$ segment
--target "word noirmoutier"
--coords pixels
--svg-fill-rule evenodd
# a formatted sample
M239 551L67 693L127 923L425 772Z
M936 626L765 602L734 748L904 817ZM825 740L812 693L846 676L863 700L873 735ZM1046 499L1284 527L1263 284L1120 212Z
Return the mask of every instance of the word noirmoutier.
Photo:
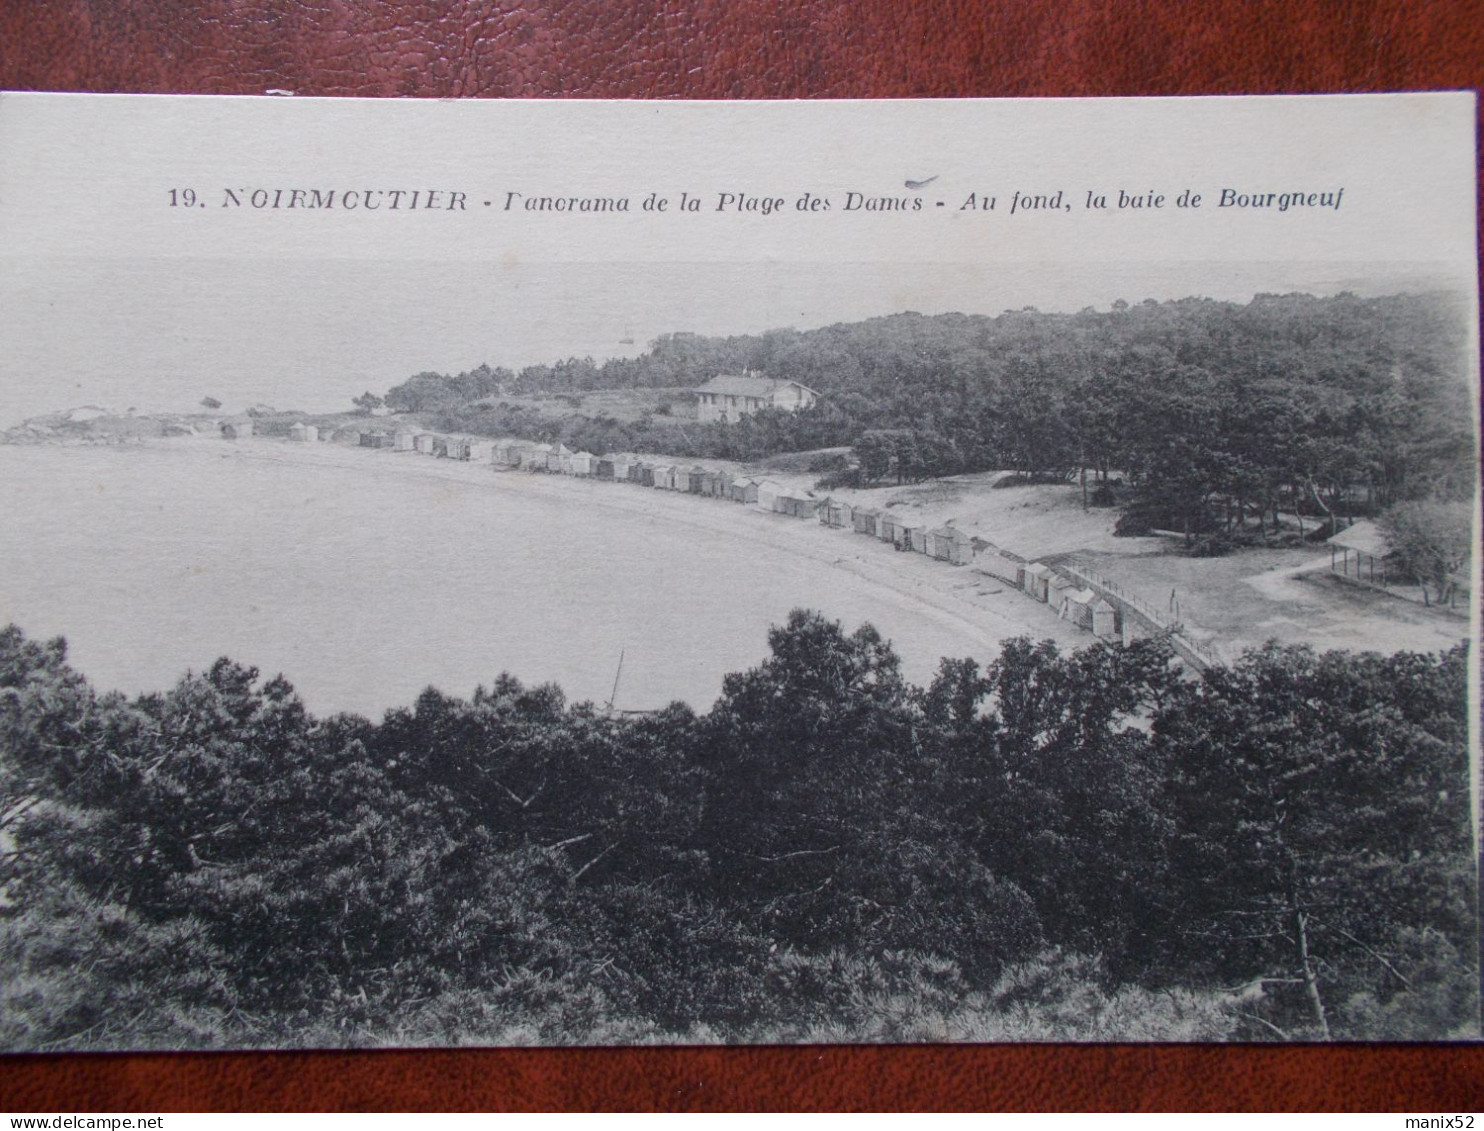
M224 188L220 207L245 207L262 210L279 209L330 209L375 211L384 209L390 211L438 210L443 211L467 211L467 192L444 189L368 189L330 190L295 188ZM172 194L171 205L177 204L177 198Z

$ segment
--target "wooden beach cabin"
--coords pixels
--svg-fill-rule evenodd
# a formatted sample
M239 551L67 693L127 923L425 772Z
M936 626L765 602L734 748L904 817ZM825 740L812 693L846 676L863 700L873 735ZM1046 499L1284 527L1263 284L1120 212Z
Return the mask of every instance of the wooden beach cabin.
M786 488L779 493L776 504L776 512L792 517L801 517L801 508L802 498L792 490Z
M472 462L488 463L492 462L494 445L492 441L482 440L469 440L467 444L467 458Z
M431 455L435 453L435 436L429 432L416 433L413 439L413 446L415 451L420 454Z
M777 483L767 479L757 482L756 506L763 510L776 513L780 510L779 501L784 489Z
M1118 635L1119 631L1116 611L1113 605L1101 597L1097 597L1089 607L1090 631L1097 637L1110 637Z
M1019 572L1022 590L1034 599L1046 603L1049 599L1051 571L1049 567L1039 562L1030 562L1022 566Z
M1064 598L1068 593L1077 591L1078 587L1076 583L1059 572L1054 571L1049 579L1048 602L1054 608L1060 608Z
M944 526L928 532L926 545L929 556L957 565L967 565L973 561L973 551L972 538L966 532L951 526ZM1048 596L1042 596L1040 600L1047 600Z
M288 438L295 442L314 442L318 440L318 430L316 426L307 424L303 422L297 422L289 428Z
M853 509L848 503L828 496L819 507L818 517L821 524L838 528L852 526Z
M570 459L571 474L580 477L592 477L595 473L598 462L597 457L586 451L573 452Z
M1060 619L1066 620L1082 628L1090 630L1092 622L1091 608L1094 602L1098 599L1096 593L1090 588L1069 587L1060 593L1057 603L1057 612Z
M981 573L1022 589L1020 572L1023 563L998 551L991 551L980 556L976 568Z
M399 452L408 452L415 451L415 434L409 430L402 429L396 431L393 436L393 450Z
M874 537L876 536L880 518L880 511L875 508L858 506L853 509L852 524L854 532Z
M927 554L928 550L928 528L920 523L904 523L901 527L901 544L903 549L918 553Z
M784 512L792 517L803 519L812 519L816 517L819 505L818 501L807 494L795 491L786 491L781 498L784 508Z

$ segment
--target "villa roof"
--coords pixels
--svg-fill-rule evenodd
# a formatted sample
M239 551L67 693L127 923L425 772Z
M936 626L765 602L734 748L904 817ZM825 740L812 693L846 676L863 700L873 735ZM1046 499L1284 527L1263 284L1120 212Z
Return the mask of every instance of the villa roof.
M1328 540L1331 544L1344 548L1380 557L1387 555L1390 551L1390 546L1385 534L1376 524L1367 520L1359 520L1343 531L1333 536Z
M735 375L723 374L712 378L694 391L704 393L718 393L726 395L741 396L763 399L769 398L778 389L794 385L816 395L815 391L795 381L751 375Z

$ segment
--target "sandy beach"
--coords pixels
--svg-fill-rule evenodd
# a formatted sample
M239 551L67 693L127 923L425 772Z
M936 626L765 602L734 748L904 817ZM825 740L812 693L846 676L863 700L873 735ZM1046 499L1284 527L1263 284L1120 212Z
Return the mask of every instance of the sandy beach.
M722 677L766 658L766 630L799 606L821 610L851 630L868 621L894 644L908 679L925 685L944 655L990 661L1007 638L1049 639L1066 649L1088 646L1095 638L976 566L955 566L855 533L714 498L343 444L193 436L114 444L43 444L8 448L0 486L16 519L0 535L0 554L14 567L0 583L0 616L36 635L66 635L80 668L103 686L133 692L156 689L222 655L289 676L313 708L371 713L408 703L428 684L462 695L504 669L529 682L554 681L574 697L607 702L621 670L618 706L647 709L678 697L702 710L720 690ZM1433 651L1451 646L1468 633L1468 620L1330 578L1313 546L1249 551L1215 559L1190 559L1159 538L1113 538L1114 510L1083 510L1078 490L1055 484L998 487L990 474L842 494L931 526L948 522L1014 554L1076 563L1159 609L1175 593L1187 636L1228 661L1269 639L1324 648ZM795 487L811 486L807 474L744 469Z
M132 694L159 689L223 656L289 678L315 713L348 710L370 716L411 703L426 686L465 696L504 670L528 683L555 682L572 698L606 702L628 709L653 708L678 698L703 711L721 690L724 677L767 658L766 632L799 606L820 611L850 630L872 623L900 656L905 678L926 685L945 656L991 661L1006 638L1023 635L1080 648L1094 639L1013 588L970 567L955 567L849 531L712 498L338 444L182 437L121 444L43 444L0 448L0 504L15 518L0 531L0 616L35 637L66 636L74 664L100 687Z
M206 438L151 441L149 447L217 458L268 461L306 467L335 467L375 476L409 475L511 493L524 493L574 507L604 509L746 542L748 558L763 585L791 559L801 558L830 567L838 576L838 584L870 599L885 590L920 606L923 615L951 624L992 650L1001 640L1024 634L1070 647L1090 645L1094 639L1056 616L1049 607L1030 600L1006 585L968 568L951 566L919 554L897 552L890 545L859 534L718 499L591 479L492 468L488 465L330 443L309 444L258 438L230 443ZM774 476L781 482L800 477Z

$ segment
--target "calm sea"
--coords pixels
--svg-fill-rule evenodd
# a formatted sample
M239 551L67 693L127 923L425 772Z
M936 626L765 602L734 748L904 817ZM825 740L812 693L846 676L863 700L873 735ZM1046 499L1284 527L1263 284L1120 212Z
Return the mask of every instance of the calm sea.
M641 709L681 698L702 710L715 700L725 673L754 665L767 655L766 632L795 606L818 608L852 628L868 619L895 642L910 678L927 680L942 655L983 654L983 640L883 588L861 582L824 563L749 542L742 522L735 537L540 493L402 474L364 474L354 467L305 467L157 449L0 447L0 623L13 621L34 637L66 636L72 662L101 689L159 690L222 655L288 677L316 713L347 710L373 715L410 702L428 684L461 696L506 670L528 683L555 681L574 699L607 701L624 651L617 706Z

